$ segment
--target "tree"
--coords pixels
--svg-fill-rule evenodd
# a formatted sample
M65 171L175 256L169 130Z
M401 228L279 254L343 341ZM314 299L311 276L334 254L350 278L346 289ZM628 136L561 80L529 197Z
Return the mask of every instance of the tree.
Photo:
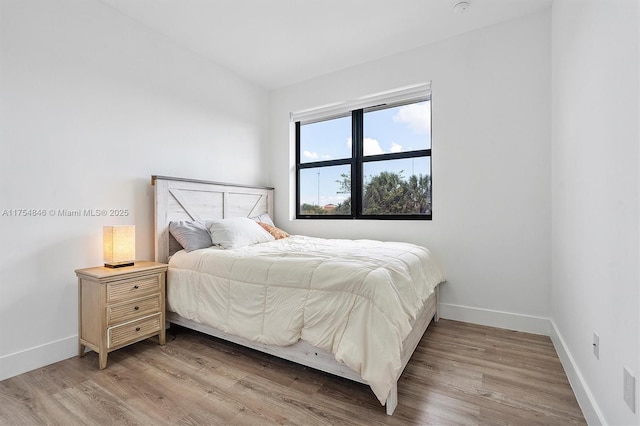
M349 174L343 173L340 180L335 181L341 186L337 192L339 194L351 194L351 178ZM334 210L334 214L343 215L350 215L352 211L351 208L351 197L349 196L346 200L341 203L337 205L336 209Z
M402 175L403 171L397 173L386 171L371 177L364 187L363 206L363 215L405 214L431 214L431 177L427 175L411 175L407 181ZM341 174L341 179L336 181L339 185L338 194L351 194L351 178L349 174ZM352 201L350 197L337 206L331 214L348 215L352 213ZM328 214L320 206L321 211L311 211L319 206L303 205L303 210L309 210L308 214Z
M406 183L408 191L407 196L406 212L408 213L431 214L431 175L424 175L420 174L420 176L412 175Z
M322 206L314 205L306 203L303 203L301 207L301 211L300 212L301 214L312 215L321 215L326 214L326 212Z
M374 177L365 185L363 200L363 214L368 215L393 214L402 213L405 208L407 192L400 174L385 171Z
M418 176L412 175L409 180L405 180L402 175L402 171L398 173L385 171L376 176L372 177L365 187L363 199L363 214L368 215L399 214L421 214L430 213L431 209L430 200L430 176L422 174Z

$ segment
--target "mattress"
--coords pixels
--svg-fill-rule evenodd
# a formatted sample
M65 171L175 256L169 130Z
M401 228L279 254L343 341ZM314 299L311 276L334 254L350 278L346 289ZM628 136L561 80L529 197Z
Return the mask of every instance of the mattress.
M324 239L295 235L284 239L228 250L213 247L190 252L180 251L170 258L167 291L167 309L183 317L256 342L284 346L294 344L300 339L334 354L335 358L360 374L383 404L401 369L402 342L411 331L411 324L427 299L445 277L428 249L407 243L364 240Z

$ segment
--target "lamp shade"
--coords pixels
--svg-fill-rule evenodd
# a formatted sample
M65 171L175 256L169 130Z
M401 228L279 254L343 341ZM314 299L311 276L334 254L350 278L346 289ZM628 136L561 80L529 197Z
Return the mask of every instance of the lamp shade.
M103 254L105 267L117 267L130 266L134 264L135 256L135 226L129 225L127 226L104 226L103 231Z

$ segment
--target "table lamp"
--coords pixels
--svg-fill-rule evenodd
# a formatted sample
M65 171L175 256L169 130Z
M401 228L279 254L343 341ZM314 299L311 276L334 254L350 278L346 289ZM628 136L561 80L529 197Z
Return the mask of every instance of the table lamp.
M103 244L104 266L110 268L116 268L134 265L135 257L135 226L131 225L125 226L104 226L103 231Z

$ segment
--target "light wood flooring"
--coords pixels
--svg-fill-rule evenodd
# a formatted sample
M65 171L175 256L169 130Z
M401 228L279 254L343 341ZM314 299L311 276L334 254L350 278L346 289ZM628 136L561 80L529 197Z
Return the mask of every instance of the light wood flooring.
M336 377L175 326L168 330L166 345L162 347L150 339L111 353L105 370L98 370L98 356L92 351L82 358L73 358L0 382L0 424L21 424L100 425L123 424L161 425L166 424L214 425L218 424L373 425L381 424L400 425L559 425L586 424L549 337L547 337L445 320L431 324L399 381L399 406L390 418L367 386Z

